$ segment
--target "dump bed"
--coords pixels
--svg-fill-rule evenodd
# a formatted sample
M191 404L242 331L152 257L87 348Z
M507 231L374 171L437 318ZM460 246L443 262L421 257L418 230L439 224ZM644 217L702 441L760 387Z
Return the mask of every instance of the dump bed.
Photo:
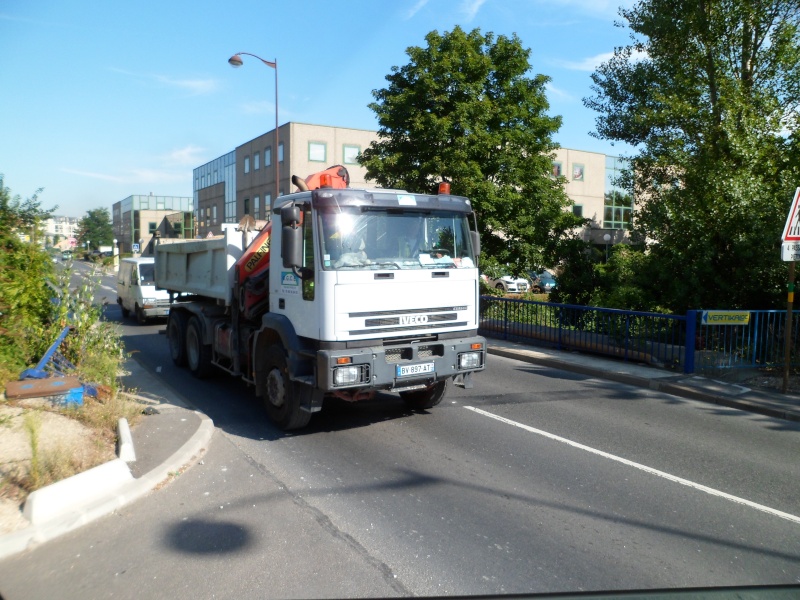
M236 232L236 225L223 225L223 234L205 239L162 239L155 249L155 281L157 288L165 289L171 292L194 294L223 302L226 306L231 304L235 263L242 256L244 241L241 233Z

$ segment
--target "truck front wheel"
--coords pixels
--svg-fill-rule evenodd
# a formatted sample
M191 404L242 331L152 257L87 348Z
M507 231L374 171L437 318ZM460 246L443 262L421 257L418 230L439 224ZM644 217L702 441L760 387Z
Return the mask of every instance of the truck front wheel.
M187 363L186 338L187 316L185 312L181 311L170 311L167 327L167 334L171 358L176 366L185 367Z
M212 366L211 359L211 349L210 345L203 344L202 331L202 324L196 316L192 316L188 321L186 328L185 345L187 365L193 376L199 379L203 379L209 377Z
M300 398L296 390L296 384L290 380L285 353L280 347L272 346L265 351L263 374L262 395L268 416L277 425L284 430L289 430L301 428L307 425L312 415L308 412L300 409Z
M417 410L429 409L439 404L446 395L447 385L447 379L434 384L426 389L417 391L400 392L401 396L408 406Z

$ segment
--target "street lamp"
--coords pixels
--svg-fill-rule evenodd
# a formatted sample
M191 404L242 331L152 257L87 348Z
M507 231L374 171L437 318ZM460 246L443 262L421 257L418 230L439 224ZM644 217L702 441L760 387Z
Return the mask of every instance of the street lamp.
M265 65L274 69L275 73L275 148L274 152L275 168L275 192L270 204L270 220L274 203L277 199L279 194L279 181L280 177L279 162L279 145L278 122L278 80L277 59L271 62L263 59L253 54L245 52L240 52L235 54L228 60L229 64L235 68L241 67L243 63L241 56L245 55L253 57L259 60Z
M607 263L608 261L609 243L611 239L611 235L607 233L603 236L606 246L606 255L605 259Z

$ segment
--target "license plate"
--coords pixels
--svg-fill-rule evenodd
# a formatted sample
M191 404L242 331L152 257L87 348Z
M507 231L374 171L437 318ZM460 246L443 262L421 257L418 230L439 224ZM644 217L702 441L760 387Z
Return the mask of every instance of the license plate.
M434 363L423 363L425 364L403 365L397 365L396 370L396 377L404 377L434 372Z

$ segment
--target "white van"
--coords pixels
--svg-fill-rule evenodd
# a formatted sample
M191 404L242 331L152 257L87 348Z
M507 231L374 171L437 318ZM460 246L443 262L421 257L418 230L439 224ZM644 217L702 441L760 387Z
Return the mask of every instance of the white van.
M123 317L128 317L131 313L135 314L138 323L143 324L150 318L168 316L170 306L169 295L166 290L156 290L154 278L154 257L141 257L137 258L124 258L120 262L117 285L118 303L121 307Z

